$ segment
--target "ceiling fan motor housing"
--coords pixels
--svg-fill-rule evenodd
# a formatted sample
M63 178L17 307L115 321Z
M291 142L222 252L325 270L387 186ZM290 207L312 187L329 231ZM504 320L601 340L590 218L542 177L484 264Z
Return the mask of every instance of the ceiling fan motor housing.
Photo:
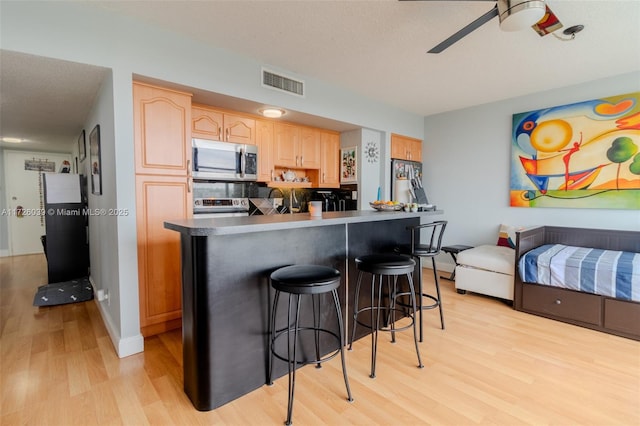
M498 13L500 22L500 28L504 31L518 31L530 27L542 19L545 15L546 7L544 0L497 0Z

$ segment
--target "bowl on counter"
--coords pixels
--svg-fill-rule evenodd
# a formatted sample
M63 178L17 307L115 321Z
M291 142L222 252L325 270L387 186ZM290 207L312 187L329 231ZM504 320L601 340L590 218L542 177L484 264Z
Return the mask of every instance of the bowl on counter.
M403 204L394 204L392 205L383 203L379 203L369 202L370 206L374 209L378 211L399 211L403 208Z

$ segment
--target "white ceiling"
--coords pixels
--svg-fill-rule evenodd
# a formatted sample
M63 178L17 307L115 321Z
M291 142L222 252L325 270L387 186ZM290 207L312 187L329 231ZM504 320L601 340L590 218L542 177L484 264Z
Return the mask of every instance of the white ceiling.
M571 41L562 41L551 35L542 38L531 30L509 33L500 31L497 17L440 54L427 54L426 51L492 8L495 1L412 1L380 0L216 1L127 1L98 1L88 2L93 6L156 24L187 37L248 56L273 67L321 80L404 110L425 116L640 70L640 0L547 0L548 4L566 27L582 23L586 28ZM88 73L82 66L39 58L29 58L42 64L17 65L25 56L3 53L0 63L2 80L2 135L9 136L9 132L48 133L50 142L66 132L68 140L76 137L100 81L106 70L91 66Z

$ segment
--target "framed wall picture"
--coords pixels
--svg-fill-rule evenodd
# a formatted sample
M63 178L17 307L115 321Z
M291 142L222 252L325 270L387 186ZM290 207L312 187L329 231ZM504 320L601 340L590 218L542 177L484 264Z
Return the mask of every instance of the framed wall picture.
M92 193L98 195L102 195L102 172L101 155L100 132L100 126L96 125L89 135L90 149L91 181L92 185Z
M340 153L340 183L357 183L357 147L349 147L341 149Z
M510 206L515 207L538 208L583 208L640 210L640 138L638 122L640 115L640 92L633 92L536 110L513 114L511 148Z
M78 139L78 157L80 162L82 162L86 157L86 147L85 130L83 129Z

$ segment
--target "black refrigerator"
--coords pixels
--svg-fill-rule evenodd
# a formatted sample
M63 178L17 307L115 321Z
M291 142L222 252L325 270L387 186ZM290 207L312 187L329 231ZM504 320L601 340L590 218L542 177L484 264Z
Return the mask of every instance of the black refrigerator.
M89 267L88 221L86 199L82 196L80 176L76 174L56 173L44 173L43 178L46 235L44 241L44 247L47 260L48 280L49 284L89 276Z

